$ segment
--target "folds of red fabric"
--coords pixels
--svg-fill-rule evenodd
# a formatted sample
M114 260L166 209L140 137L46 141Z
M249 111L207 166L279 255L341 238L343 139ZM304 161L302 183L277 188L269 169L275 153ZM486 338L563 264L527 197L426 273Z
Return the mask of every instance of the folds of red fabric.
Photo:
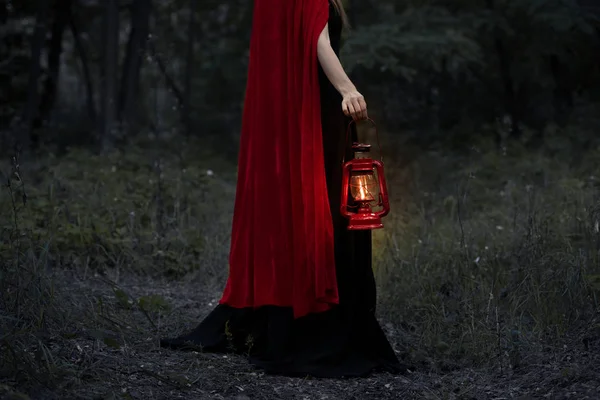
M270 305L292 307L296 318L312 313L324 311L339 303L335 269L332 219L328 202L323 154L317 50L318 37L326 25L329 15L329 0L254 0L253 26L250 47L250 58L241 136L237 189L232 230L228 280L220 303L239 308Z

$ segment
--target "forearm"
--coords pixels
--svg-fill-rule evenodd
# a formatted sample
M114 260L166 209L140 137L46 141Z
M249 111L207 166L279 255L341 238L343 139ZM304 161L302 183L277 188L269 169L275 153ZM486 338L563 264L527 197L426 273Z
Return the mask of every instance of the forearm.
M317 49L319 62L324 72L332 84L342 96L356 90L354 85L349 78L344 70L338 57L333 50L330 43L328 32L328 28L327 25L319 37Z

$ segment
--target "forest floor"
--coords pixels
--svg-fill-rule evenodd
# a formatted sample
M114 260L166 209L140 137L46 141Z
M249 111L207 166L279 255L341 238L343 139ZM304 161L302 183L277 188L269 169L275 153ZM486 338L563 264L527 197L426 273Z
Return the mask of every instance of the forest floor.
M227 162L199 152L202 146L185 146L186 154L169 153L158 147L133 146L101 157L82 150L21 165L22 175L0 192L0 211L0 228L0 399L85 400L225 399L254 400L359 400L412 399L451 400L600 399L600 212L597 158L590 159L577 170L542 154L510 157L492 152L467 160L430 154L411 169L388 170L396 195L386 231L374 236L374 271L379 283L380 321L398 355L414 369L404 376L378 374L362 379L300 379L265 375L248 364L244 357L160 349L159 338L172 337L195 327L215 306L225 279L235 187L235 169Z
M163 281L135 276L84 275L70 271L53 272L68 291L61 303L74 309L69 325L75 329L53 339L50 347L55 358L67 361L72 371L57 388L28 391L30 397L20 397L7 386L0 386L0 398L21 399L145 399L216 399L314 400L454 399L596 399L600 398L600 328L596 330L598 337L575 338L535 354L523 354L522 367L516 370L458 368L444 373L430 368L415 370L404 376L381 374L359 379L301 379L266 375L250 366L243 357L164 350L157 345L159 337L172 335L193 327L214 307L218 295L214 283L204 282L200 276L183 281ZM395 346L402 335L388 323L381 321Z

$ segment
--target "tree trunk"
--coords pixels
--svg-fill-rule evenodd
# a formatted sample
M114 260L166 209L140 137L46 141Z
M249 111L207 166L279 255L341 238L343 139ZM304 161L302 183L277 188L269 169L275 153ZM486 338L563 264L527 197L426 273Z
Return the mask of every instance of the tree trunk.
M186 63L184 87L182 118L186 136L191 136L192 126L191 114L192 92L192 78L194 70L194 49L196 37L196 30L195 11L197 8L197 0L189 0L189 12L188 35L188 39L186 53Z
M117 124L116 92L118 77L119 20L119 4L118 0L105 0L103 22L103 38L101 80L101 106L100 141L102 151L107 151L111 149L114 143Z
M92 76L89 65L89 59L81 39L73 11L71 8L69 16L69 23L74 42L75 48L79 57L84 76L83 77L86 89L86 104L90 121L93 125L97 120L97 115L96 111L94 87L93 85Z
M1 4L0 2L0 24L6 24L8 21L8 6L7 8L5 4Z
M146 48L146 44L149 32L149 21L152 4L150 0L134 0L131 9L131 28L129 36L125 58L122 71L119 97L118 112L118 118L120 123L126 123L130 124L134 121L136 101L135 100L139 90L140 72Z
M570 82L569 71L562 63L556 55L552 55L550 58L550 65L553 78L555 85L553 93L553 98L554 120L560 126L564 127L573 108L574 104L573 92L571 88L573 87L572 83Z
M511 120L510 125L510 133L512 137L520 137L520 119L515 86L510 70L510 60L505 48L504 44L500 38L495 38L495 45L496 51L499 61L500 73L504 88L504 107Z
M38 0L37 5L36 20L34 32L31 45L31 59L30 63L27 100L21 116L21 129L18 130L17 145L24 149L28 149L31 145L33 133L33 124L38 115L39 103L39 81L42 70L40 63L47 33L47 17L49 9L49 2L46 0Z
M56 102L59 78L60 74L60 61L63 49L63 36L68 23L72 4L72 0L54 0L53 20L51 30L51 37L47 59L48 70L45 79L41 98L39 115L36 121L35 128L39 127L48 120Z
M170 75L165 62L157 51L153 41L148 41L148 47L149 51L152 58L155 61L159 71L160 71L164 78L167 85L171 91L175 98L179 107L184 108L184 96L183 92L178 85L174 78Z
M503 85L504 109L510 118L510 136L516 138L520 137L521 133L520 125L521 121L520 107L519 102L521 91L517 89L510 70L511 66L511 61L507 50L505 44L496 32L494 35L494 44L499 64L500 75ZM493 0L487 0L488 9L493 12L498 12L495 9Z

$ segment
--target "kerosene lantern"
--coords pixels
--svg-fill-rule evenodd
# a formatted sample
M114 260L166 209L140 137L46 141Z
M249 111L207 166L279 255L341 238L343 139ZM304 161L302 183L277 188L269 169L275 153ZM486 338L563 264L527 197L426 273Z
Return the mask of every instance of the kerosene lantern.
M390 212L389 200L384 173L383 160L373 160L370 153L371 145L355 142L352 146L355 158L343 163L343 171L341 206L340 210L343 216L349 219L348 230L370 230L383 228L382 218ZM346 144L350 135L351 121L347 131ZM376 131L380 152L379 137ZM374 121L367 119L374 125Z

